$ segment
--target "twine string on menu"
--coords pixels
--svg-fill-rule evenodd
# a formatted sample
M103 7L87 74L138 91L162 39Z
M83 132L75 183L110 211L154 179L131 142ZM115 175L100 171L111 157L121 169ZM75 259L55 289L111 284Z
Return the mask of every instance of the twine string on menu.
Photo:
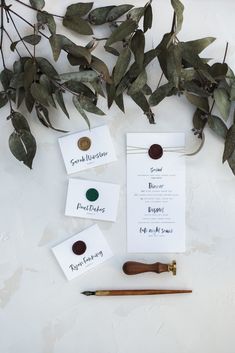
M154 144L149 147L131 146L127 146L127 154L144 154L148 153L149 157L153 159L160 159L163 155L165 153L171 153L171 152L180 154L184 153L184 146L180 146L174 147L173 146L169 147L162 147L162 146L158 144Z

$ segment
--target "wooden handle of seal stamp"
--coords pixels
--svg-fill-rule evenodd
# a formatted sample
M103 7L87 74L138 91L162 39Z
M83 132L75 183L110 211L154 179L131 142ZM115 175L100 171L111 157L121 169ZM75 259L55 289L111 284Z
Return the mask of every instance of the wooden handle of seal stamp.
M172 272L174 276L175 274L176 276L176 263L174 260L172 264L165 264L158 262L151 264L147 264L139 262L131 261L129 261L123 264L123 272L128 275L134 275L147 272L153 272L157 273L168 272Z

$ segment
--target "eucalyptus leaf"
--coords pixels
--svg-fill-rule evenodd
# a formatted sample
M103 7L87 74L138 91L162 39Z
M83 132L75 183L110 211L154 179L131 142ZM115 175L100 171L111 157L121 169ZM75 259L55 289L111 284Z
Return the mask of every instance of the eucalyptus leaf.
M129 48L130 47L125 47L121 52L117 60L114 70L114 74L113 76L114 84L117 86L120 81L124 75L129 65L131 57L131 52Z
M144 32L147 32L148 29L151 29L152 25L153 17L152 7L150 3L145 9L144 14L144 19L143 26Z
M169 81L173 82L175 87L179 89L180 75L181 77L182 59L182 50L180 46L178 45L172 45L168 50L167 58L166 62L167 66L166 67L167 73L167 77Z
M131 97L136 104L141 108L144 113L148 118L150 123L153 124L155 123L154 119L154 115L151 110L148 102L145 96L142 92L139 92L135 94L131 96Z
M77 97L75 96L73 96L73 103L75 107L82 117L83 117L87 124L90 130L90 123L88 118L85 112L81 106L81 105Z
M90 65L92 57L90 51L86 48L73 44L71 45L64 45L63 48L74 57L81 58L81 57L86 59L87 63L89 63Z
M228 131L228 129L224 122L219 117L214 115L210 115L208 118L208 125L215 133L215 134L224 139L225 139Z
M185 90L194 94L198 95L202 97L209 97L210 95L210 93L201 87L197 85L197 83L193 81L186 81L185 83L184 81L183 87Z
M121 23L121 25L114 30L109 38L106 42L106 46L110 46L110 45L119 41L121 41L124 39L136 30L137 26L137 23L133 20L131 19L129 19Z
M49 77L53 79L57 79L59 78L59 74L58 73L52 64L46 59L42 57L36 57L36 62L37 62L39 66L41 71Z
M157 88L151 95L149 99L149 103L151 106L155 106L159 104L166 96L167 98L167 96L174 86L173 83L169 82Z
M82 94L86 96L87 96L92 99L92 100L95 105L97 101L97 98L93 91L91 89L81 82L71 80L66 82L62 85L68 88L72 94Z
M90 67L99 73L100 73L101 77L108 83L112 83L112 79L111 79L107 65L100 59L93 55L92 54L92 59L90 65Z
M60 89L57 89L55 92L55 96L58 103L60 107L64 113L68 118L70 118L64 102L63 94Z
M235 175L235 150L231 155L228 160L228 163L234 175Z
M193 122L194 130L195 128L200 135L205 126L207 122L207 118L205 117L205 113L199 109L196 109L196 110L193 116Z
M204 37L206 38L202 38L195 40L185 42L181 42L181 43L183 50L187 51L191 51L195 53L195 54L199 54L206 48L215 41L216 38L212 37Z
M66 14L65 16L77 16L82 17L86 15L92 8L93 6L93 2L83 3L84 2L79 2L74 4L73 4L67 7Z
M48 106L48 97L47 93L42 85L39 84L34 82L31 86L30 91L34 99L38 102L44 106Z
M137 30L131 40L131 49L134 55L135 59L135 61L140 71L143 69L144 56L145 42L145 38L144 34L142 30Z
M45 5L45 1L43 0L29 0L32 7L38 10L42 10L43 9Z
M53 34L49 39L50 44L52 49L53 55L54 60L57 61L60 55L62 49L61 36L62 35L57 34Z
M227 121L230 111L231 104L228 93L227 92L224 88L218 88L214 90L213 94L215 101L217 107L224 120Z
M34 137L29 131L25 130L21 130L21 132L20 133L14 132L10 135L9 140L9 147L11 151L11 152L15 157L17 159L22 162L31 169L32 169L32 165L33 161L36 151L36 142Z
M25 89L22 87L20 87L17 91L17 108L19 108L20 107L22 103L25 98Z
M147 81L147 74L145 70L143 70L136 79L131 85L128 90L128 94L132 96L133 95L137 93L142 90L142 89L145 85Z
M9 88L10 83L13 76L13 72L10 70L6 68L2 70L0 74L0 80L5 91Z
M25 63L24 66L24 74L23 78L24 86L25 89L28 89L33 81L34 81L37 70L37 65L34 59L29 58Z
M171 3L173 8L176 15L176 22L175 30L174 32L176 36L180 31L182 27L183 22L183 18L184 6L179 0L171 0Z
M209 111L209 106L208 99L204 97L202 97L186 92L185 95L189 102L204 112L208 113Z
M127 19L130 20L132 20L136 22L136 24L138 24L142 16L143 18L145 11L145 7L137 7L139 8L134 8L129 11L127 15Z
M120 54L118 50L110 46L106 46L105 44L104 48L107 52L112 54L116 56L119 56Z
M235 150L235 124L233 124L229 129L226 136L224 151L223 156L223 163L229 159L234 152Z
M151 95L152 93L152 89L149 87L151 86L149 86L146 84L145 84L142 89L142 92L146 95Z
M76 57L70 54L69 55L68 53L67 58L71 66L86 66L87 64L87 60L83 57L79 56L81 57Z
M28 123L26 119L21 113L17 112L14 111L9 118L10 118L13 126L16 131L20 133L21 130L29 131L30 133L30 128Z
M93 33L93 31L91 27L87 21L77 16L65 16L63 19L63 25L71 30L75 31L77 33L84 35L92 35Z
M47 26L51 34L55 34L56 32L56 23L53 15L52 15L45 11L41 11L37 13L37 19L40 24L48 25Z
M115 102L116 104L123 113L125 113L125 110L123 98L123 94L118 95L120 96L115 97Z
M65 73L60 75L61 80L65 81L74 80L72 81L85 82L91 82L97 79L98 78L98 74L95 71L91 70L86 70L84 71L73 72Z
M127 12L132 8L133 8L133 5L126 4L124 5L119 5L112 8L109 12L106 19L107 22L111 22L114 21L123 15Z
M93 10L89 13L88 18L89 22L93 25L101 25L107 22L107 17L110 12L116 6L106 6L104 7L100 7Z
M115 99L116 92L115 89L115 85L113 83L111 84L106 83L107 100L108 107L109 109L112 105Z
M30 89L26 89L28 90L25 90L25 104L28 111L30 113L32 112L35 102L35 100L30 91Z
M96 94L100 95L105 98L105 94L103 90L102 85L99 79L97 80L96 80L92 82L91 81L91 85L94 89L96 93Z
M82 108L83 109L88 112L98 115L105 115L105 113L98 108L92 101L91 99L83 95L79 98L79 101Z

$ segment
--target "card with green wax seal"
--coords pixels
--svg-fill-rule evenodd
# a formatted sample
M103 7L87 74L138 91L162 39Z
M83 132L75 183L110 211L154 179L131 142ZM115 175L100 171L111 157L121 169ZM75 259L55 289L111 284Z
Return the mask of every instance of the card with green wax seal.
M83 218L87 218L105 221L116 221L118 208L120 186L116 184L87 180L77 179L71 178L69 180L67 197L65 213L66 216L70 216Z

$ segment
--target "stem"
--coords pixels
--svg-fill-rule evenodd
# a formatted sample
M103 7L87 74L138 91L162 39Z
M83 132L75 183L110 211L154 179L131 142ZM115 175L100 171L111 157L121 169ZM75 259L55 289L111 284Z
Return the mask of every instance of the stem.
M44 11L39 9L37 9L32 6L25 3L20 0L14 0L17 2L26 7L31 9L32 10L42 13L44 13ZM55 17L62 18L64 18L64 16L61 16L56 14L48 13L49 14Z
M3 45L3 41L4 27L4 9L5 8L1 7L1 24L0 31L1 29L0 40L0 48L2 60L3 66L5 70L6 66L4 57L3 48L2 50ZM1 5L4 6L5 4L5 0L1 0Z
M175 31L176 18L176 14L174 11L173 17L171 31L171 33L174 33Z
M7 10L6 10L8 13L10 19L15 29L15 30L23 44L25 48L31 57L33 57L30 51L24 41L14 21L12 17L10 12Z
M71 90L65 86L63 85L65 84L60 84L60 83L54 80L53 81L53 82L55 85L56 86L63 89L64 90L76 96L80 97L81 95L81 93L78 93Z
M163 70L160 77L160 78L157 85L157 88L159 88L161 82L163 77Z
M14 42L10 36L7 30L5 28L3 29L5 33L9 39L11 43L15 43ZM21 56L17 48L15 48L15 50L19 56L20 58Z

